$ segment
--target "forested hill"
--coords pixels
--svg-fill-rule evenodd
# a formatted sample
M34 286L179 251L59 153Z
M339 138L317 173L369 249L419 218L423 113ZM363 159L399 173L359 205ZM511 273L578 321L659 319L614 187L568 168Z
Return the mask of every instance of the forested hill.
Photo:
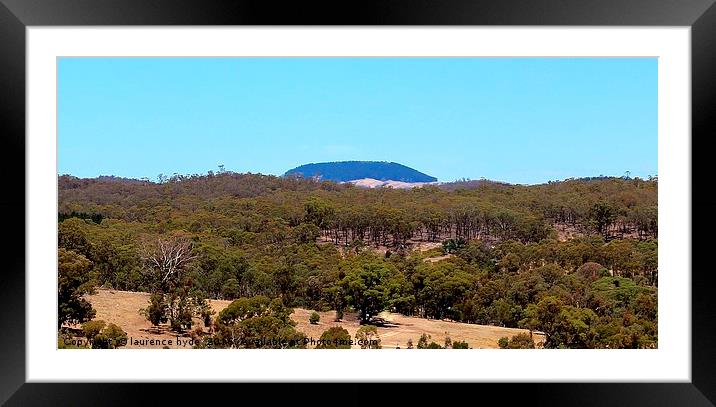
M298 175L305 177L318 177L322 180L327 180L337 182L342 182L351 181L368 178L384 181L389 180L405 182L436 182L437 178L430 176L404 165L392 162L364 161L344 161L338 162L314 163L302 165L286 172L285 176Z
M225 172L217 174L170 177L159 183L115 178L82 179L66 175L59 177L59 210L61 214L81 213L128 221L171 222L172 229L195 227L226 231L238 227L257 234L276 230L288 230L305 222L318 226L325 235L342 244L361 238L383 244L398 243L420 236L432 241L450 236L455 237L529 241L538 241L549 236L554 226L567 227L585 234L594 233L607 237L628 235L657 236L657 180L609 178L598 180L571 180L531 186L503 184L485 181L479 183L430 185L410 190L368 190L351 185L311 179Z
M563 181L531 186L502 184L486 181L428 185L408 190L388 188L369 189L314 179L221 172L217 174L164 177L158 182L107 177L88 179L59 176L58 257L59 282L66 287L91 287L91 283L118 290L153 292L145 315L155 326L166 322L175 332L195 332L191 317L202 317L205 327L213 326L213 344L227 344L227 338L279 337L294 328L287 319L259 317L242 320L230 319L226 313L210 317L204 298L235 300L235 309L269 309L288 317L282 305L318 310L355 311L364 323L385 310L405 315L542 331L546 336L545 348L657 348L658 252L657 180L611 178ZM60 322L84 322L92 317L80 300L81 291L60 305ZM166 283L164 266L167 254L184 253L185 266Z

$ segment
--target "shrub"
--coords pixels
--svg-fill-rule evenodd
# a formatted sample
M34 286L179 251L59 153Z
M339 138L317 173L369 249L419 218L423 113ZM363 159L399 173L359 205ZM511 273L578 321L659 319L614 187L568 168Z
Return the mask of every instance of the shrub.
M89 347L85 343L74 338L70 335L66 333L60 333L58 336L58 349L86 349Z
M382 347L380 343L381 342L377 331L377 327L372 325L363 325L357 332L355 338L359 342L361 349L381 349Z
M114 349L126 345L127 341L127 334L118 325L111 323L106 325L105 321L99 320L93 320L82 325L82 329L85 336L91 344L92 349Z
M320 315L316 312L315 311L311 313L309 319L310 324L314 324L312 325L318 324L318 323L320 319Z
M428 346L428 340L430 339L430 335L423 333L419 339L419 340L417 344L417 349L426 349Z
M84 335L89 341L93 341L96 336L100 334L100 332L104 329L106 325L105 321L101 320L94 320L84 323L81 327Z
M452 349L469 349L469 346L467 342L465 341L453 341L452 344Z
M111 340L105 335L101 333L94 337L91 343L91 344L92 349L110 349L111 345Z
M464 239L460 238L456 239L448 239L442 242L442 247L444 252L449 253L454 253L463 248L467 243Z
M109 341L108 347L111 349L115 349L122 346L125 346L127 342L127 333L121 328L117 324L109 323L102 333Z
M505 337L500 338L498 342L498 346L503 349L535 349L535 345L533 340L529 334L525 333L521 333L516 335L509 339Z
M318 349L351 349L351 336L347 330L339 326L334 326L323 332L319 340L319 344L315 347Z

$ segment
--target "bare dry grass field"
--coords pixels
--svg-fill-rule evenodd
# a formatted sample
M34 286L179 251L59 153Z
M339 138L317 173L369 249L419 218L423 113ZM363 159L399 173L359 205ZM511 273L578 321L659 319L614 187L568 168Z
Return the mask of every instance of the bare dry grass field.
M431 340L443 346L446 335L453 340L466 341L471 348L498 348L497 341L504 336L510 337L528 330L461 323L448 321L408 317L399 314L384 312L380 316L390 323L377 329L383 348L405 348L409 338L416 346L420 336L425 333L431 336ZM177 345L177 334L169 330L168 323L155 329L138 311L148 305L149 294L145 293L98 289L96 294L86 297L92 304L97 313L95 318L116 324L126 331L130 340L125 348L163 348L162 341L172 340L171 348L190 348L190 345ZM298 323L296 329L317 340L328 327L339 325L346 329L353 337L360 326L356 315L352 313L345 313L343 321L334 322L335 312L320 312L320 322L314 326L309 323L309 316L312 310L296 308L291 318ZM209 300L211 306L218 313L232 301L220 300ZM535 343L543 342L544 338L543 334L533 333ZM188 333L178 337L183 341L191 340ZM202 322L196 319L195 326L203 326ZM153 345L146 342L150 340L154 340Z

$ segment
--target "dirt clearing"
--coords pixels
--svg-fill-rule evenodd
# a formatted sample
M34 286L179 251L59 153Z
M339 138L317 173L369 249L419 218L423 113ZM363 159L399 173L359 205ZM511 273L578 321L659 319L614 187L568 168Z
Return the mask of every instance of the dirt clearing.
M471 348L498 348L497 341L502 337L510 337L528 330L461 323L404 316L400 314L384 312L379 315L388 322L387 326L377 328L383 348L406 348L408 339L412 339L414 347L423 333L430 335L431 339L442 346L447 335L453 340L466 341ZM149 293L144 293L99 289L96 294L86 297L92 304L97 313L95 319L117 324L126 331L130 340L125 348L163 348L168 340L172 340L171 348L190 348L186 341L190 340L188 333L178 334L169 330L168 323L155 328L138 311L148 305ZM343 321L334 322L335 312L319 312L320 320L315 326L309 323L310 310L295 308L291 318L297 322L296 329L317 340L324 331L332 326L342 326L354 337L360 326L355 313L345 313ZM232 302L224 300L209 300L211 306L218 313ZM543 342L544 338L541 334L533 333L535 343ZM195 319L195 326L204 326L200 319ZM177 339L182 340L181 344L177 344Z

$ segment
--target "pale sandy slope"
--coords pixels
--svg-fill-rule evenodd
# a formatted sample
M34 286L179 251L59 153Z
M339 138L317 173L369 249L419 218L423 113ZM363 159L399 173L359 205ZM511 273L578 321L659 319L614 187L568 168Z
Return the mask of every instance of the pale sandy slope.
M429 185L438 184L435 182L406 182L390 180L383 181L370 178L366 178L357 180L349 181L347 182L360 187L370 188L387 187L391 187L397 189L409 189Z

